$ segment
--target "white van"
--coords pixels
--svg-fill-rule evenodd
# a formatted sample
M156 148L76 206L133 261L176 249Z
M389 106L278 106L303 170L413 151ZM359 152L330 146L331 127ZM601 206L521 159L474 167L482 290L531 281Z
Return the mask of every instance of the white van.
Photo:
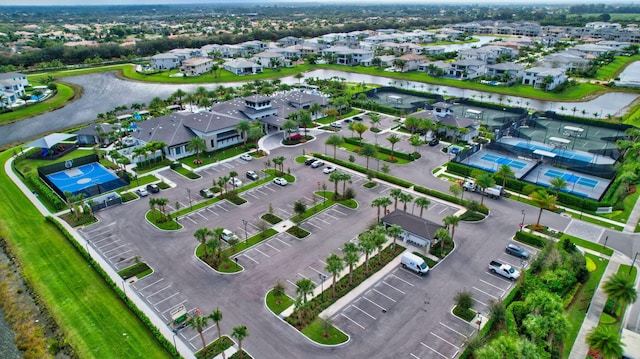
M402 267L409 269L415 272L419 275L423 276L428 274L429 268L425 261L420 257L414 254L408 252L402 253L401 263Z
M226 242L227 242L232 239L239 241L239 239L236 235L236 234L231 231L227 229L224 229L221 238Z

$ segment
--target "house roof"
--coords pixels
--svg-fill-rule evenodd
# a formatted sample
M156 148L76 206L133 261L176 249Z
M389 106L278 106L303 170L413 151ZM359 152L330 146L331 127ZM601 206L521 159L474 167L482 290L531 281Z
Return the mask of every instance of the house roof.
M437 230L445 227L442 225L397 209L382 218L382 222L389 224L395 224L401 227L405 230L426 239L433 239Z

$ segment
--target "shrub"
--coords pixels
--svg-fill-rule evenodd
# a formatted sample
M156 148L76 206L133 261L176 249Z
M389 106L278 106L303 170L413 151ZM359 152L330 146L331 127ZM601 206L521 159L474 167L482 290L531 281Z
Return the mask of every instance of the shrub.
M515 239L521 242L538 248L542 248L546 246L549 242L549 240L539 236L523 231L518 231L515 235Z
M615 316L614 310L615 308L615 301L611 299L607 299L607 300L604 307L603 312L610 315Z

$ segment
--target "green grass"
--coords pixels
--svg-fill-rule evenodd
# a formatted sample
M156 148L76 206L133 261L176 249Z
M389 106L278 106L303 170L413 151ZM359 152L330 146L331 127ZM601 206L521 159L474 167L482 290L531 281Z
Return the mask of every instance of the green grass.
M283 311L291 306L294 302L292 298L285 294L279 297L275 297L271 289L267 294L266 298L266 302L267 306L274 314L279 315Z
M456 305L453 310L453 314L469 323L477 316L477 313L471 309L468 309L462 308Z
M199 159L202 161L202 164L194 164L194 160L196 160L198 156L193 155L179 159L180 162L192 168L196 168L200 167L230 158L235 157L248 151L242 145L238 145L238 146L227 148L220 150L209 152L199 154Z
M0 176L0 196L3 200L3 204L0 208L0 236L6 240L11 251L19 262L24 276L33 288L36 296L45 306L65 334L65 339L74 349L79 358L101 357L106 358L138 358L142 357L169 358L168 354L139 320L110 288L98 273L92 270L81 255L56 228L46 222L42 216L11 181L3 170ZM0 154L0 163L4 164L11 155L10 150Z
M224 250L229 256L234 255L246 249L267 239L276 234L277 234L277 231L271 228L269 228L248 238L246 241L242 240L235 245Z
M590 273L589 279L579 291L575 295L573 303L567 308L566 313L569 319L570 327L564 338L564 342L571 344L563 346L563 358L568 358L572 348L572 344L574 343L586 315L589 306L593 296L608 264L608 260L599 257L586 252L585 257L588 258L597 265L595 270Z
M198 179L202 177L196 173L189 170L183 167L179 167L172 170L180 174L188 179Z
M162 222L156 221L164 216L162 214L158 209L153 209L155 210L150 210L145 213L145 218L152 224L159 229L169 231L178 230L184 228L181 224L172 219L173 220Z
M616 318L614 318L609 315L602 312L599 323L608 325L613 328L615 332L619 332L621 328L622 324L622 315L626 310L627 304L619 301L616 311ZM634 284L637 274L637 268L629 265L622 264L618 267L617 274L625 273L625 275L629 275L631 279Z
M355 145L347 143L344 143L344 144L340 146L344 148L347 150L356 154L357 154L356 150L359 150L360 146ZM383 153L377 152L375 157L376 158L372 157L371 160L378 159L380 160L389 162L390 155L385 154ZM394 164L405 164L409 163L409 161L405 159L397 157L394 157L395 161ZM398 153L400 152L394 151Z
M134 276L139 279L140 279L152 273L154 271L144 262L139 262L117 272L124 279L130 278Z
M580 247L595 251L609 256L613 255L613 251L611 248L605 247L597 243L592 242L573 236L567 234L563 234L560 240L567 238L573 243Z
M5 124L21 120L61 108L68 104L74 97L76 92L81 92L81 89L74 89L69 85L57 83L58 93L53 97L37 103L16 109L14 111L0 114L0 124ZM33 83L30 75L29 77L30 83Z
M601 67L597 70L595 78L599 80L610 80L614 79L630 64L635 61L640 60L640 55L635 55L630 57L628 56L616 56L615 60L605 66Z
M321 323L323 319L316 318L312 323L305 327L302 331L308 338L318 343L326 345L336 345L344 343L348 340L348 336L344 333L338 329L331 325L327 330L322 329L323 325Z

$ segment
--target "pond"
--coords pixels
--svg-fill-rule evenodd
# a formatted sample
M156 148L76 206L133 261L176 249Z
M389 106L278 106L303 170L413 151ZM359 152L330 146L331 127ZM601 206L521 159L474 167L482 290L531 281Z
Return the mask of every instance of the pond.
M624 71L618 76L620 80L616 83L623 85L633 85L640 86L640 61L636 61L626 67Z

